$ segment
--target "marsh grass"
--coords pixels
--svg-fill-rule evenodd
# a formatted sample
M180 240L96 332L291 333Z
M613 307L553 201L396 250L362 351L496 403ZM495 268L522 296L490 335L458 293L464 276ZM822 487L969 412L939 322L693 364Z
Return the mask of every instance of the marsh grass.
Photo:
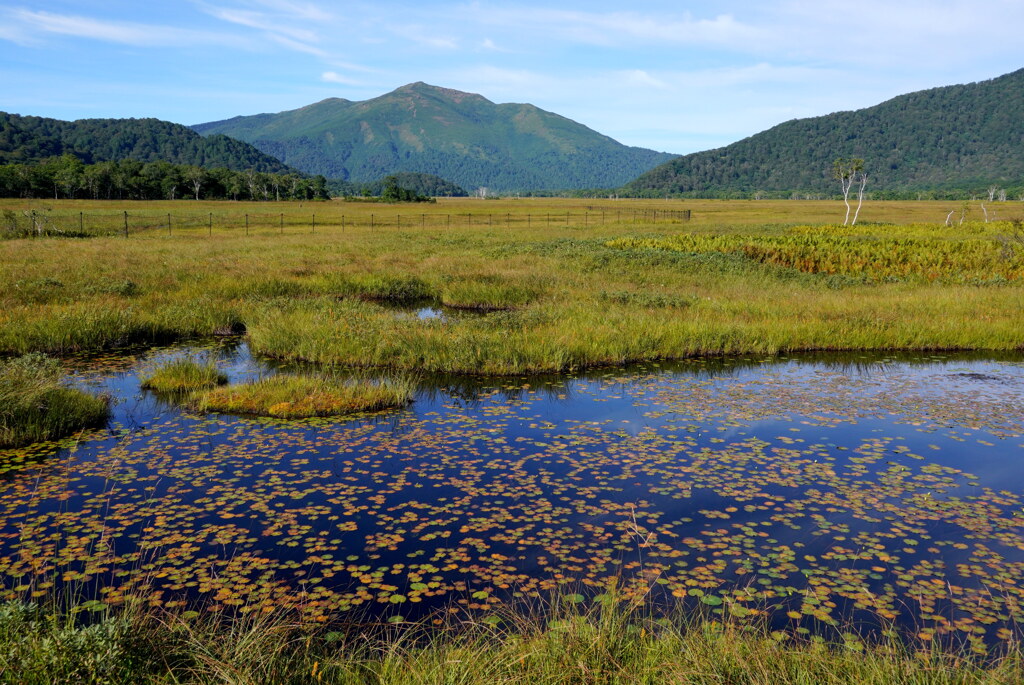
M195 359L186 357L173 360L158 367L151 372L141 377L141 387L159 392L174 393L189 393L222 385L227 383L229 377L217 369L215 364L211 362L201 363Z
M61 386L61 370L57 361L37 352L6 361L0 361L0 448L13 447L62 437L81 429L101 425L109 416L109 407L106 400L72 388Z
M288 419L335 416L358 412L376 411L403 406L411 400L415 384L410 379L389 379L379 381L365 378L343 379L309 375L280 374L250 383L207 391L194 397L192 403L198 410L274 417Z
M939 203L875 203L869 225L837 228L834 223L836 204L807 202L615 201L501 200L487 206L512 218L493 226L464 222L480 202L447 199L425 213L423 221L396 227L398 208L325 203L317 207L317 233L294 230L310 207L281 203L286 228L265 231L181 229L90 239L67 251L65 240L4 240L0 249L0 354L39 351L60 354L247 331L253 351L278 357L349 366L480 374L541 372L698 355L868 349L1019 349L1023 347L1024 280L1018 277L1021 251L1008 251L999 240L1003 224L940 225L948 210ZM397 316L391 307L425 301L495 313L429 322ZM695 210L691 223L632 221L632 212L684 206ZM557 208L592 217L588 225L539 222L536 218ZM155 222L181 203L120 203L133 213L149 212ZM102 205L54 202L53 214ZM226 204L198 203L195 211L225 211ZM268 212L267 206L239 205L233 212Z
M441 304L452 308L485 311L494 311L520 308L536 300L540 294L540 290L537 286L526 283L527 278L512 282L495 275L482 274L473 276L449 279L441 288L440 300Z
M366 622L313 625L290 613L202 614L194 611L174 613L138 608L139 604L103 612L98 620L82 621L60 612L18 602L0 604L0 682L33 685L37 683L320 683L386 685L453 683L468 685L572 685L626 683L695 683L748 685L868 683L872 684L987 685L1019 683L1024 675L1020 645L1010 643L1001 654L980 658L953 647L946 649L889 640L871 643L850 635L834 640L793 638L760 625L743 629L699 615L677 614L656 618L646 606L607 600L587 606L563 601L531 610L493 614L485 620L446 618L393 624Z

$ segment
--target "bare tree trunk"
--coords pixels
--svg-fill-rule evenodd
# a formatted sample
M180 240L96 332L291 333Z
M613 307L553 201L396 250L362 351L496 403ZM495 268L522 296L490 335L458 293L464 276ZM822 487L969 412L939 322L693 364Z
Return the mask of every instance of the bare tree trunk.
M841 182L844 201L846 208L846 214L844 220L844 226L848 225L851 208L848 198L853 181L852 176L848 179L842 179Z
M858 205L851 225L855 225L861 209L863 202L865 186L867 182L867 176L862 171L860 179L860 185L858 191Z
M951 219L952 215L954 214L956 210L955 209L950 211L946 218L945 225L948 226L952 226Z

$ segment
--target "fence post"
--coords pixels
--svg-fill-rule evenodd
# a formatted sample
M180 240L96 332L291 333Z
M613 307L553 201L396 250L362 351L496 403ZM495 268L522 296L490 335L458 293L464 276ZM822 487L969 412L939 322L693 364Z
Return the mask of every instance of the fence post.
M586 228L588 225L589 216L589 212L587 211L585 211L585 219L584 224Z
M345 215L341 215L341 226L343 233L345 229ZM282 216L282 222L283 220L283 214Z
M245 225L246 235L248 235L249 231L249 216L246 212L245 217Z
M471 228L472 224L472 215L470 212L468 215L468 224Z
M446 228L450 228L450 214L447 214L446 217Z
M421 229L425 228L425 214L421 214Z
M212 212L208 214L208 234L212 236Z
M171 216L168 212L167 217L168 235L171 235Z
M397 220L397 229L401 230L401 217L399 213L397 216L396 214Z
M283 213L281 213L279 218L280 228L280 232L283 236L284 222L284 217Z
M374 215L372 212L370 216L371 220L371 224L370 225L371 229L374 229L375 225L375 220Z
M80 220L79 224L80 232L84 234L84 219L83 212L80 212Z
M124 232L126 239L128 236L128 212L124 210Z
M316 234L315 233L315 225L316 227L315 220L315 212L312 216L312 233Z

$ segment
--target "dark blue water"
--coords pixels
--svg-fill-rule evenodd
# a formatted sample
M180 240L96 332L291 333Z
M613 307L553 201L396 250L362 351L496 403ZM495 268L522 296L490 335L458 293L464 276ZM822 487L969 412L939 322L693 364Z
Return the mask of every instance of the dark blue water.
M779 629L814 630L833 625L873 631L892 625L924 637L950 635L989 642L1016 635L1024 584L1024 367L1019 358L846 356L791 359L711 359L545 378L427 379L408 408L372 415L293 422L189 413L173 401L139 389L138 373L178 354L209 356L237 383L290 369L252 359L242 344L80 360L75 366L75 383L115 398L110 426L58 445L39 446L0 455L0 576L8 596L43 595L76 587L110 605L140 594L166 606L251 610L278 605L295 606L316 617L357 610L376 617L417 617L443 608L479 614L511 601L563 594L584 602L612 592L663 607L700 606L731 621L770 619Z

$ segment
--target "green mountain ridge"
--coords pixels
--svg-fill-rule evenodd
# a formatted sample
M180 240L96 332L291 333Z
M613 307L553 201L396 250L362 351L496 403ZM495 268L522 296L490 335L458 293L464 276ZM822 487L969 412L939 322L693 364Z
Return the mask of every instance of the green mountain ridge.
M912 190L1024 184L1024 68L997 78L981 82L930 89L903 95L869 108L789 121L727 146L680 157L648 171L622 188L624 193L642 195L689 194L696 195L734 192L789 191L837 192L838 186L831 176L831 162L840 157L864 159L870 190Z
M331 98L298 109L272 114L261 114L196 125L192 128L203 135L224 134L244 141L302 171L355 182L371 182L389 173L410 172L433 174L470 190L482 186L498 191L616 187L675 155L625 145L569 119L528 104L496 104L479 95L416 82L371 100L359 101Z
M164 162L213 168L223 167L235 171L253 170L268 173L286 173L296 171L247 143L222 135L203 137L186 126L152 118L136 119L85 119L70 121L0 112L0 164L28 164L69 153L89 164L107 161L135 160L141 162Z

